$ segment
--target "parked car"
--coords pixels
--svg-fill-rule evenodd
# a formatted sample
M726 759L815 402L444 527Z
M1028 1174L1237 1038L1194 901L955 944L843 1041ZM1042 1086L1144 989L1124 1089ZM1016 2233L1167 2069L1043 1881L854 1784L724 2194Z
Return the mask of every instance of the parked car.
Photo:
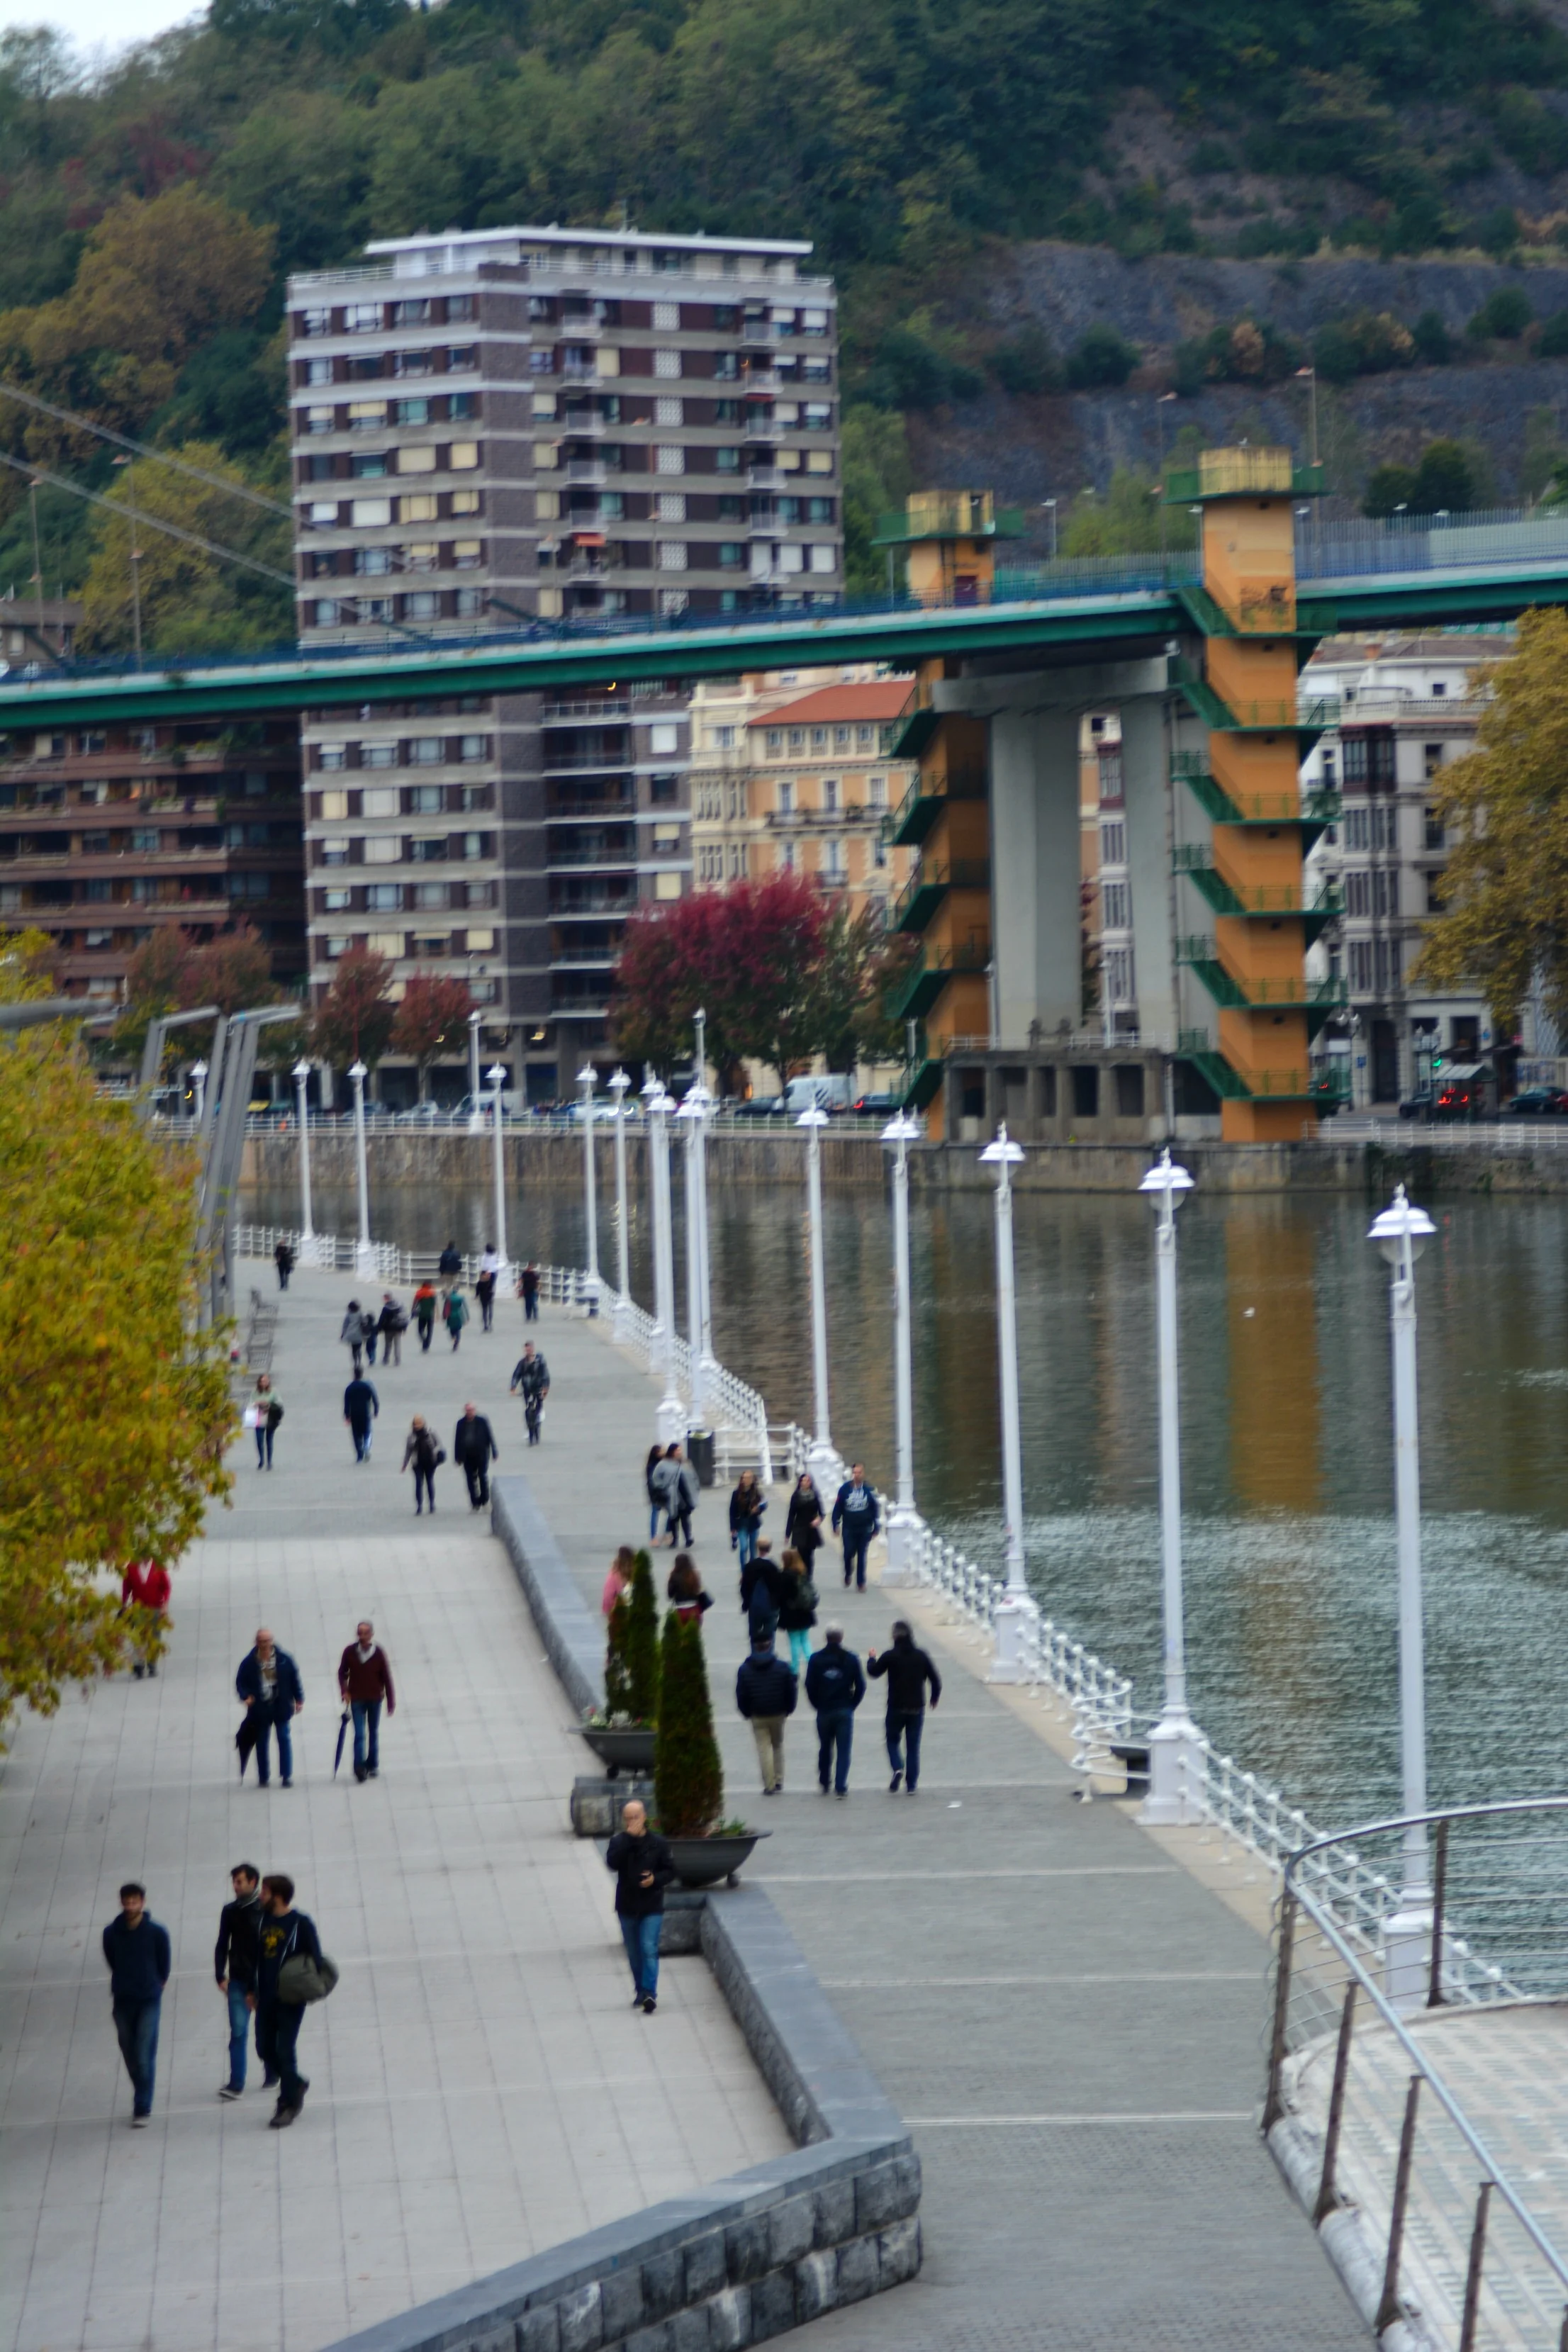
M739 1118L755 1118L783 1115L785 1108L783 1097L775 1096L766 1096L740 1100L723 1105L726 1112Z
M1433 1116L1436 1096L1432 1087L1420 1087L1409 1097L1398 1104L1398 1116L1401 1119L1422 1122L1429 1121Z
M1520 1091L1504 1108L1504 1116L1531 1120L1542 1120L1568 1115L1568 1095L1550 1087L1534 1087Z
M858 1114L892 1117L900 1106L900 1097L890 1093L874 1093L859 1096L850 1107Z

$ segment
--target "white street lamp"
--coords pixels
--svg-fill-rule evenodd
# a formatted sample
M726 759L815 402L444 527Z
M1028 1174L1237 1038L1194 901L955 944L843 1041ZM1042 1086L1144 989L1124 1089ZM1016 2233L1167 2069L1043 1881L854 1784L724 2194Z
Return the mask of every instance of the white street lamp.
M688 1322L690 1360L690 1421L693 1428L707 1429L707 1378L710 1361L705 1321L705 1305L707 1245L704 1133L709 1097L700 1076L691 1084L676 1115L685 1129L685 1187L687 1215Z
M1016 1684L1027 1678L1026 1637L1037 1622L1037 1610L1027 1590L1025 1559L1011 1177L1011 1169L1026 1158L1023 1150L1008 1138L1005 1121L998 1129L996 1139L980 1153L981 1162L996 1170L994 1213L999 1361L1002 1419L1005 1531L1007 1568L1006 1591L995 1612L996 1652L989 1680Z
M1160 1491L1162 1541L1164 1690L1163 1716L1150 1735L1150 1789L1140 1816L1145 1822L1168 1824L1197 1821L1201 1811L1196 1794L1201 1769L1198 1733L1188 1710L1185 1673L1181 1509L1175 1213L1194 1181L1184 1168L1172 1162L1168 1146L1158 1163L1147 1171L1139 1187L1157 1206L1156 1244Z
M208 1075L208 1066L204 1059L198 1058L192 1066L190 1073L194 1088L195 1099L193 1115L195 1123L199 1127L204 1116L206 1078Z
M883 1584L900 1585L913 1581L914 1552L925 1525L915 1507L912 1433L912 1358L907 1146L921 1136L920 1121L900 1110L882 1131L881 1143L892 1147L893 1249L895 1319L896 1500L887 1517L887 1561L883 1575Z
M584 1160L584 1206L586 1234L586 1276L584 1290L588 1315L592 1318L598 1314L600 1286L598 1254L595 1146L595 1093L598 1075L593 1065L587 1063L577 1074L577 1085L582 1087Z
M479 1033L482 1015L476 1006L468 1014L470 1114L468 1126L470 1132L482 1132L484 1122L481 1100Z
M720 1369L712 1349L711 1283L711 1252L706 1182L706 1121L714 1106L714 1096L706 1088L705 1013L700 1007L694 1013L694 1076L700 1097L700 1115L694 1121L696 1189L700 1245L698 1342L700 1353L700 1370L705 1390L712 1389Z
M843 1464L832 1444L829 1423L828 1361L823 1239L820 1130L828 1124L828 1114L814 1104L800 1115L795 1123L807 1132L806 1160L813 1355L815 1436L807 1454L807 1465L819 1492L837 1479Z
M359 1231L355 1259L356 1274L374 1275L374 1259L370 1233L368 1203L368 1179L365 1136L363 1087L369 1071L357 1056L348 1074L353 1091L353 1108L359 1216Z
M301 1056L290 1072L296 1086L300 1135L300 1159L302 1223L300 1256L301 1264L313 1265L317 1259L313 1224L309 1129L308 1086L310 1071L310 1062Z
M505 1066L497 1062L485 1075L493 1091L493 1171L495 1247L501 1263L499 1281L505 1281L508 1269L508 1246L506 1224L502 1091L507 1075Z
M1376 1217L1368 1232L1393 1269L1390 1294L1393 1364L1399 1608L1398 1643L1403 1811L1407 1819L1425 1813L1427 1806L1415 1314L1414 1265L1436 1227L1423 1210L1409 1202L1400 1183L1390 1206ZM1385 1990L1394 2007L1420 2006L1427 1995L1434 1920L1427 1832L1413 1820L1405 1832L1399 1910L1384 1922Z
M632 1320L629 1285L629 1236L628 1233L625 1098L632 1082L624 1068L617 1067L607 1082L615 1099L615 1155L616 1192L617 1288L613 1316L613 1339L622 1344L630 1337Z
M654 1216L656 1318L653 1343L656 1356L663 1360L664 1390L657 1413L657 1432L661 1444L679 1444L685 1435L686 1417L677 1381L673 1255L667 1118L675 1107L656 1078L650 1078L643 1091L648 1123L648 1150Z

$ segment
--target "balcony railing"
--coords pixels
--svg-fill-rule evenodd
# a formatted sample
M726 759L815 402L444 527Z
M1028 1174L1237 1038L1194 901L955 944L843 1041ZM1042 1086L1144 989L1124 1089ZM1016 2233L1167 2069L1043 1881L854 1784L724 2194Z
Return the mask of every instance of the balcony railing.
M988 786L984 770L956 769L939 775L917 774L900 804L886 822L886 836L891 843L915 846L931 831L947 801L984 799Z

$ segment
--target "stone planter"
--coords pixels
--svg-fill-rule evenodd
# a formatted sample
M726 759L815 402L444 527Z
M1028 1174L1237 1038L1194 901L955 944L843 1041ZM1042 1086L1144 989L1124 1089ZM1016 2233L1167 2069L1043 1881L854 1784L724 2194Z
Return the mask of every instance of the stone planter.
M654 1727L624 1727L581 1726L580 1733L605 1766L607 1776L615 1780L622 1770L650 1775L654 1768L657 1731Z
M756 1844L771 1832L750 1831L703 1837L674 1837L668 1841L677 1874L683 1886L700 1888L716 1885L722 1879L732 1879L751 1855Z

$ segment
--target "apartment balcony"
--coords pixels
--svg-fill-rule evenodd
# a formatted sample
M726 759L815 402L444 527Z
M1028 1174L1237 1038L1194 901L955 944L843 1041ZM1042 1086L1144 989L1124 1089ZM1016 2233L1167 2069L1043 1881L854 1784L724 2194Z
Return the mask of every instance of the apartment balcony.
M546 726L599 724L610 721L624 723L630 719L630 705L626 702L605 702L545 703L542 710L542 720Z
M635 884L602 886L602 887L577 885L570 894L552 902L548 909L549 919L553 922L602 918L606 915L625 915L632 912L637 903Z
M542 771L548 776L581 772L626 770L633 757L631 746L600 746L584 751L558 751L552 749L541 750Z
M569 458L561 471L569 484L603 488L607 481L608 470L602 457L587 458Z
M606 972L612 971L617 959L618 949L595 947L577 950L564 948L552 951L549 965L550 971L596 969Z
M764 442L776 445L782 436L782 428L778 426L772 416L759 416L748 415L743 424L744 436L749 443Z
M746 346L772 345L777 341L773 324L768 318L748 318L743 320L742 327L742 341Z
M751 398L773 398L780 387L780 379L777 369L769 362L753 361L748 365L743 378L744 396Z
M548 797L545 814L552 822L558 818L574 821L601 820L612 814L635 811L637 803L635 789L628 782L621 791L603 794L582 792L558 792Z
M635 872L637 861L636 845L632 843L617 848L596 846L589 848L550 845L546 852L546 873L576 869L623 873Z
M751 490L769 492L784 488L785 478L778 467L769 460L760 464L753 462L747 471L747 486Z
M991 870L989 860L927 860L890 905L888 928L915 933L925 931L937 909L951 889L990 890Z
M900 806L887 821L886 836L894 845L917 846L926 839L949 801L985 799L987 787L984 770L955 770L941 776L917 774Z

